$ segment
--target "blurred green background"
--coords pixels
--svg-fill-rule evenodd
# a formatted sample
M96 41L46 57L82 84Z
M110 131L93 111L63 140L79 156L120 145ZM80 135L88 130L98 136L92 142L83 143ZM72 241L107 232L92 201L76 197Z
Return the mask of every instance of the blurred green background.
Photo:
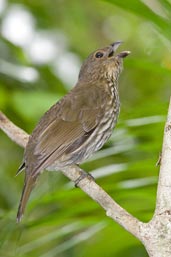
M158 172L159 168L155 166L162 145L163 129L166 117L170 93L171 69L171 0L124 0L109 0L103 1L89 0L85 1L73 0L0 0L0 108L12 121L25 130L30 133L43 113L62 96L75 84L82 61L93 51L121 39L124 43L119 50L131 50L131 55L124 60L124 70L120 79L121 114L115 132L105 146L89 160L81 165L86 171L90 171L100 185L122 206L135 216L143 221L147 221L152 217L155 205ZM15 217L23 183L23 174L15 178L15 174L23 158L23 150L9 139L1 130L0 132L0 256L35 257L84 257L88 256L109 257L147 257L147 253L139 241L114 222L105 216L105 212L92 200L59 172L44 172L40 178L37 186L31 196L25 215L21 224L16 224Z

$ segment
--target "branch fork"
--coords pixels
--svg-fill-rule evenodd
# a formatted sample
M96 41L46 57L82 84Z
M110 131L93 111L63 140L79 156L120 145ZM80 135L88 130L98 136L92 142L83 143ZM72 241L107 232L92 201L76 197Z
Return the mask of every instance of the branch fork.
M84 176L84 178L78 181L77 185L94 200L106 211L106 215L118 223L137 238L143 243L150 257L170 257L171 255L171 207L171 137L171 100L170 103L166 125L165 126L162 153L160 163L160 171L157 194L156 206L153 218L148 223L144 223L137 219L124 209L101 188L94 180L89 178L89 176ZM0 127L9 138L21 147L25 148L27 144L29 136L26 132L14 124L0 111ZM61 172L73 182L77 181L81 174L86 174L78 165L73 165L62 170ZM57 167L49 167L54 171Z

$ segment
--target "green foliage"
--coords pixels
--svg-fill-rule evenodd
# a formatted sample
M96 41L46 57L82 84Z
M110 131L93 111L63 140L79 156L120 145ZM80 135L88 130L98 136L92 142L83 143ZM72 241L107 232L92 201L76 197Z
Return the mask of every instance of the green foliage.
M97 181L114 199L131 213L140 219L147 222L152 216L154 211L157 183L158 169L155 165L161 150L163 130L170 93L171 68L170 45L171 4L169 0L150 1L124 0L89 1L67 0L61 1L9 0L4 9L0 7L1 34L0 43L0 107L13 122L30 133L43 113L73 86L77 78L80 64L85 57L96 48L104 46L117 40L124 40L122 49L131 51L131 55L125 61L125 68L120 80L121 113L119 121L109 142L89 160L81 166L86 170L92 172ZM118 225L105 216L105 212L94 202L79 189L75 188L60 172L44 172L41 177L31 197L22 224L16 224L15 219L17 207L23 183L23 176L14 177L16 171L22 160L23 151L0 131L0 140L1 144L0 153L0 256L19 256L24 257L37 256L46 257L83 256L115 257L126 256L131 257L135 256L144 257L148 256L141 244L131 235ZM20 17L21 13L25 13L19 23L10 30L7 21L12 9L11 17ZM26 40L22 30L22 23L26 31Z

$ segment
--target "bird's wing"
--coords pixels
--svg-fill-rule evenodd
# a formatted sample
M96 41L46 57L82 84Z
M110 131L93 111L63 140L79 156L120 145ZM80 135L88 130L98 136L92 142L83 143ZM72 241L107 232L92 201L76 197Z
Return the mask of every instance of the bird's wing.
M104 105L105 97L104 92L98 95L97 91L93 88L88 88L88 90L81 90L79 87L77 90L73 90L58 103L58 104L51 108L51 112L47 112L44 117L44 122L48 124L44 125L42 119L33 133L26 148L25 157L26 165L26 169L28 165L28 172L34 176L42 170L53 164L59 157L67 152L68 155L67 150L72 151L72 149L76 149L76 145L78 147L89 137L96 127L100 120L102 115L102 109Z

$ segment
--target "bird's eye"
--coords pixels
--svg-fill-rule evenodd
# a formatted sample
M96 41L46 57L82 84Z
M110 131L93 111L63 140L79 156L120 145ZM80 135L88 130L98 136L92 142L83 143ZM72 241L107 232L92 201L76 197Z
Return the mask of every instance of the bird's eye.
M96 58L102 58L104 54L101 52L97 52L95 55Z

